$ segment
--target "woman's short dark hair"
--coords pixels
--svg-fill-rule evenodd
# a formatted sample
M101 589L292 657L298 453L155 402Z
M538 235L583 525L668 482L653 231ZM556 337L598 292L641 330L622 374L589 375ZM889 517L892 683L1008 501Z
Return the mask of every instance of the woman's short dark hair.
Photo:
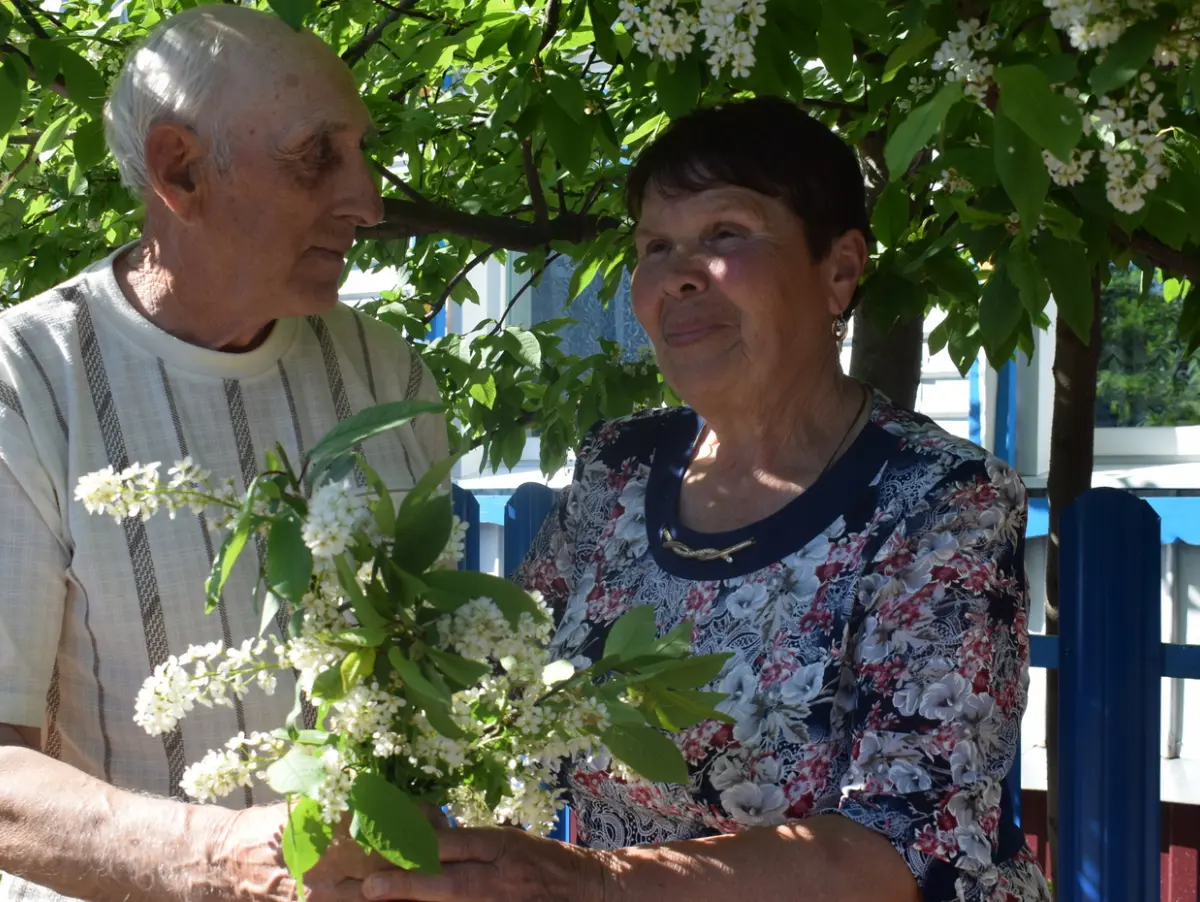
M784 98L760 97L699 109L673 122L668 129L639 155L626 182L626 204L633 219L639 219L645 194L650 186L667 195L695 193L722 185L742 187L782 199L804 224L809 250L815 260L826 258L834 240L854 228L870 237L863 175L853 150L828 128Z

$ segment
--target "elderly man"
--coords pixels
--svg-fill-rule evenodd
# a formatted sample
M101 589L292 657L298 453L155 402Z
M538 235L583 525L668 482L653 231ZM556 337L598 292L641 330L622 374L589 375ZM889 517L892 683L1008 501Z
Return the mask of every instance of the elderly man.
M239 562L218 613L203 615L202 587L215 539L202 517L123 521L88 516L72 495L79 476L104 467L191 457L214 474L248 482L276 441L296 457L340 420L373 402L437 397L435 382L393 330L337 303L338 281L357 228L378 222L382 204L361 146L371 124L350 72L323 43L266 14L228 4L193 8L165 22L128 61L113 90L106 117L107 137L125 181L146 199L145 235L59 287L0 315L0 745L0 900L42 900L57 894L100 902L292 898L294 888L281 863L277 839L286 812L249 791L233 800L243 811L187 803L178 786L185 765L239 733L281 726L292 705L292 691L248 698L235 709L198 712L166 738L150 738L132 723L136 691L155 665L190 644L219 640L234 644L256 633L253 560ZM444 420L428 416L411 427L368 441L367 458L392 486L409 487L447 450ZM327 899L357 899L363 861L349 842L323 862L308 887Z

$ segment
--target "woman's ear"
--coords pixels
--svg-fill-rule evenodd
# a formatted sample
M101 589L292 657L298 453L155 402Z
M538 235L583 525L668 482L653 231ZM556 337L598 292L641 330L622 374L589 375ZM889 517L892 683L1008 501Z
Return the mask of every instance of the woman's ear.
M162 123L150 128L145 145L146 166L150 189L174 215L184 222L191 222L198 215L204 150L198 137L192 129L181 125Z
M851 229L833 241L829 254L824 262L831 316L840 317L851 304L865 268L869 254L865 238L859 229Z

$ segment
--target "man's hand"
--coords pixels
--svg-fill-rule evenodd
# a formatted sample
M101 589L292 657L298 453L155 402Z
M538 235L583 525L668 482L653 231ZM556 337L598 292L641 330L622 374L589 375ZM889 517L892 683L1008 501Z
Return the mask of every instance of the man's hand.
M209 867L194 895L209 902L290 902L297 897L295 882L288 872L282 856L282 835L288 819L288 805L280 803L236 812L213 809L211 813L215 822L207 856ZM304 897L309 902L361 902L362 883L371 873L395 867L378 855L365 853L348 834L348 821L336 829L334 839L317 865L304 876Z

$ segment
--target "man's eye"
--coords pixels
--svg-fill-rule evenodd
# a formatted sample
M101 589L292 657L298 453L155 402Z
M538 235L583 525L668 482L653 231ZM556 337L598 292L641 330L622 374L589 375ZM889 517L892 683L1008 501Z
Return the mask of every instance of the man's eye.
M328 138L323 138L314 144L310 150L308 156L316 165L326 165L336 160L336 154Z
M669 250L669 243L665 241L657 240L646 243L644 253L648 255L652 254L661 253Z
M719 227L711 233L712 240L722 240L742 237L741 232L730 227Z

